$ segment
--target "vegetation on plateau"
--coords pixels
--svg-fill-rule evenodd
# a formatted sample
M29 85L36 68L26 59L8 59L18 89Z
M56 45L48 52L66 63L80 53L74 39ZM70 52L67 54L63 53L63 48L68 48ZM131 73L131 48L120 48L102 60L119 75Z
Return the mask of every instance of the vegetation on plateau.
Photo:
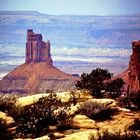
M121 94L121 88L123 87L124 83L124 81L120 78L119 78L112 80L111 79L113 75L114 74L112 74L106 69L96 68L98 69L93 70L91 73L87 74L88 73L83 73L80 78L80 82L79 80L76 85L77 89L84 89L89 90L94 97L99 98L107 97L112 98L116 98L120 96Z

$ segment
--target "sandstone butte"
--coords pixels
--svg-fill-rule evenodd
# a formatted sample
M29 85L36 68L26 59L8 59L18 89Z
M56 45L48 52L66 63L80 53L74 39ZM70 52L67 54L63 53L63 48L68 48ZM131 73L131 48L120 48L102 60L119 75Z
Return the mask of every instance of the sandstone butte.
M140 40L136 41L133 41L132 44L132 55L130 56L129 65L126 71L125 71L117 76L118 77L122 78L125 82L125 91L126 89L127 93L136 92L140 91Z
M26 58L25 63L16 68L7 75L1 80L0 81L0 92L3 93L37 93L46 92L46 90L51 90L57 92L67 91L74 90L76 81L80 78L75 77L70 74L67 74L63 72L54 66L53 67L53 62L51 56L50 50L51 44L50 46L50 41L44 42L42 39L42 35L40 34L35 34L32 29L28 30L27 31L26 54Z

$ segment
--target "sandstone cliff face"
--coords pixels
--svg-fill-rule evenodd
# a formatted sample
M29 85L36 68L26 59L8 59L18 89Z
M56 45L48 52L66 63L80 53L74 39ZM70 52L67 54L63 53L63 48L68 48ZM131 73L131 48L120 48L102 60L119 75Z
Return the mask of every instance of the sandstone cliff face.
M26 51L26 59L25 63L38 62L45 62L49 65L52 65L52 61L50 51L50 43L49 41L47 42L42 41L42 35L40 34L36 34L32 31L34 30L28 30L27 32L27 36Z
M61 71L55 67L53 66L49 66L45 63L43 62L39 62L41 63L32 63L26 64L26 63L20 66L11 72L5 77L0 81L0 91L4 93L10 93L14 92L19 93L37 93L46 92L46 90L52 90L58 92L66 91L70 91L75 89L75 84L77 79L69 74L67 74Z
M74 90L75 88L75 84L78 79L69 74L67 74L58 69L54 66L51 58L50 47L50 43L49 41L45 43L42 39L42 35L40 34L35 34L32 30L28 30L27 33L26 53L26 58L25 63L18 67L16 69L12 71L0 81L0 92L5 93L14 93L12 92L21 93L35 93L46 92L46 90L52 90L56 92L69 91Z
M126 84L126 89L128 93L133 92L135 92L140 91L140 41L136 41L132 42L132 55L130 57L129 65L127 70L121 74L117 76L123 78Z
M134 91L135 92L139 91L140 89L140 41L134 41L136 42L132 42L132 56L131 54L130 59L128 71L128 75L129 87L128 87L130 92Z

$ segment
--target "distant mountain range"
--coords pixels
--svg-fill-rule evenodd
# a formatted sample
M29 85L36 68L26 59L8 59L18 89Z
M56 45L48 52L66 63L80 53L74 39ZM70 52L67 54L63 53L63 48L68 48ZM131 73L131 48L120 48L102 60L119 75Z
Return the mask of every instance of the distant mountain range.
M96 64L99 66L104 65L105 67L109 65L115 69L115 73L119 69L124 70L127 65L131 51L131 44L132 40L140 40L140 14L128 15L106 16L88 15L90 16L80 15L50 15L44 14L34 11L0 11L0 55L2 56L0 59L0 67L4 64L8 65L15 64L23 62L25 54L24 47L25 49L26 35L26 29L34 29L35 32L42 33L44 40L50 40L52 47L52 55L55 62L60 66L64 61L68 66L66 69L65 65L62 69L67 72L76 71L75 65L79 64L77 69L83 69L78 71L78 73L91 70ZM118 69L111 65L114 63L120 64Z
M111 16L85 16L61 15L59 16L42 14L38 12L34 11L1 11L0 14L0 41L11 41L20 42L25 40L26 29L29 28L33 28L38 31L43 32L46 36L46 38L53 40L53 41L59 43L55 40L59 40L59 42L63 41L71 41L75 42L77 39L77 42L82 41L85 43L90 42L96 44L103 44L101 43L110 44L130 44L131 40L138 39L140 32L140 14L131 15Z
M0 24L11 24L20 24L29 23L27 24L33 23L33 25L39 24L43 24L44 26L44 23L54 25L76 25L78 24L79 26L84 25L92 25L92 27L93 27L100 28L98 27L107 28L113 28L120 29L125 28L123 29L130 28L136 28L140 27L139 23L140 18L140 14L126 15L105 16L91 15L50 15L44 14L34 11L0 11Z

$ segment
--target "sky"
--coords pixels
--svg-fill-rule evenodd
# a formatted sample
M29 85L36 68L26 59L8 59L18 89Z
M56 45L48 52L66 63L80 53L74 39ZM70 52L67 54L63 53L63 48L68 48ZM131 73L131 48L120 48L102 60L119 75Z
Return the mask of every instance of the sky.
M0 10L3 11L36 11L47 14L58 15L68 15L66 14L73 15L112 15L129 14L140 13L140 0L0 0Z

